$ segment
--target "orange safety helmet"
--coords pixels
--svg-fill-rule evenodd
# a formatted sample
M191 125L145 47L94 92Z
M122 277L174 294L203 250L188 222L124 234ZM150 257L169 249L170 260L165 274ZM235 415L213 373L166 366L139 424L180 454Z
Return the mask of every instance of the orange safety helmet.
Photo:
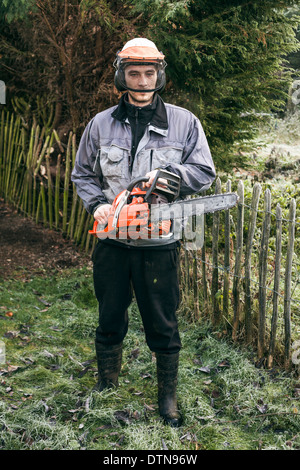
M155 43L145 38L134 38L126 43L121 51L117 52L115 60L113 64L116 70L114 80L116 88L120 91L128 90L138 92L139 90L128 88L126 84L124 71L127 65L151 65L155 64L158 72L156 85L155 89L143 90L143 92L147 92L162 91L166 83L165 68L167 64L164 59L164 54L158 50Z

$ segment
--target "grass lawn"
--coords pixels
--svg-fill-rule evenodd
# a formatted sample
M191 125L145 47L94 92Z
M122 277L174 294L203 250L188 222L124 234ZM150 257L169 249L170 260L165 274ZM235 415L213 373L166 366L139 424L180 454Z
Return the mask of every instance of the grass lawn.
M117 390L99 393L91 391L97 379L94 337L98 319L97 304L93 290L91 265L84 267L44 271L39 275L29 273L8 277L0 283L0 346L5 347L5 356L0 365L0 449L45 450L164 450L300 450L300 431L299 408L300 386L299 377L279 369L266 370L255 367L255 353L241 344L234 344L204 320L192 321L188 303L183 302L178 315L183 346L180 358L178 398L184 421L182 428L174 429L163 424L158 413L155 359L147 347L137 306L134 302L129 311L129 331L125 339L120 385ZM231 175L234 186L240 178L245 182L246 196L250 195L254 181L260 181L264 189L271 188L273 211L277 203L282 204L284 218L288 216L287 199L295 198L297 202L297 218L292 293L296 301L292 306L294 340L298 338L299 322L299 183L300 115L298 113L284 120L271 119L262 129L256 142L250 144L251 150L241 151L242 165L234 169ZM274 252L274 233L271 233L269 252ZM224 173L223 181L229 176Z
M130 326L124 345L123 363L119 388L113 391L91 392L97 376L94 346L94 333L97 322L97 305L93 291L91 267L70 269L43 277L21 278L2 282L0 289L0 338L5 344L6 362L0 363L0 449L58 450L93 449L102 450L239 450L273 449L288 450L300 448L300 431L299 408L300 385L296 378L278 370L263 370L255 367L253 353L241 346L233 345L211 329L208 323L192 323L181 308L179 319L183 347L181 355L178 390L178 399L184 418L184 425L176 430L163 424L159 416L156 398L156 363L146 344L137 306L133 303L129 312Z

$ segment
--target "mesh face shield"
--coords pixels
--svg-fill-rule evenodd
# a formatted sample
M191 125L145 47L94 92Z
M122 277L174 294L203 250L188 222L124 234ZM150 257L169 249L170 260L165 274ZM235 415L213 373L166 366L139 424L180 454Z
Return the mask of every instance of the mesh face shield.
M147 93L152 92L161 91L164 89L166 82L165 68L167 64L164 60L155 62L153 61L135 60L133 61L129 59L127 60L119 59L117 58L114 63L115 71L114 83L118 91L122 91L129 90L135 92L141 92L141 89L134 89L127 86L125 78L125 68L130 65L154 65L157 71L157 79L156 83L155 88L151 89L142 89L143 93Z

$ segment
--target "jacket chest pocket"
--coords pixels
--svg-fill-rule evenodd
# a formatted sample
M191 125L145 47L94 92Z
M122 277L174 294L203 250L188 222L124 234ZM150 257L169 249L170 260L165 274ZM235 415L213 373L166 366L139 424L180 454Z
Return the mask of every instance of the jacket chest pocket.
M167 148L154 149L152 153L152 159L151 165L152 169L154 169L162 165L166 165L170 163L176 163L180 164L181 163L182 153L182 149L169 147Z
M104 177L120 177L124 176L124 173L127 165L128 155L128 151L119 147L113 145L110 147L102 147L98 153L100 162L101 170Z

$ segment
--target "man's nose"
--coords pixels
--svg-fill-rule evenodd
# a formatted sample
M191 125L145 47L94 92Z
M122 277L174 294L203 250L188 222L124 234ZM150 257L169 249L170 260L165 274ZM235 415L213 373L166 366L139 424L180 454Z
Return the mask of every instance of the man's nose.
M144 87L148 85L148 81L146 75L140 75L139 80L139 84L140 86L144 86Z

